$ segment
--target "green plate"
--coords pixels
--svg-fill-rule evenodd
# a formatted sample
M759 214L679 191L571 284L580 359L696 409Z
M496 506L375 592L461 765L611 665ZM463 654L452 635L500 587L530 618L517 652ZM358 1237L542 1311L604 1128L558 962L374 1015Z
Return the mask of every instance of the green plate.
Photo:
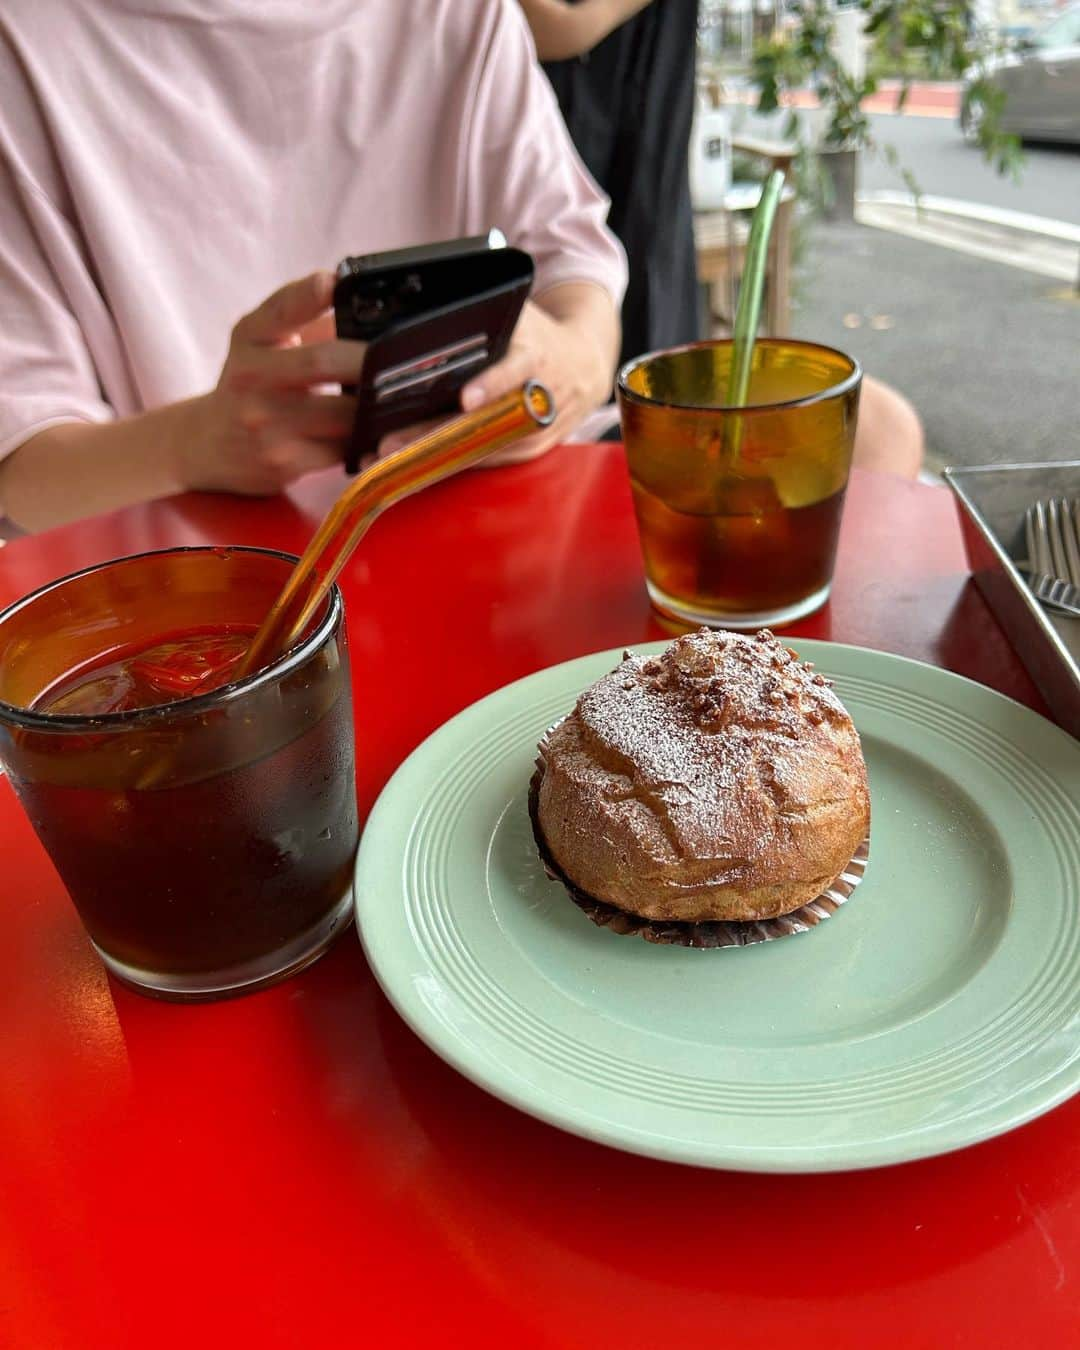
M360 937L379 981L401 1016L438 1055L496 1096L562 1129L633 1152L694 1164L755 1171L806 1172L870 1167L939 1154L1006 1131L1066 1100L1080 1082L1080 744L1039 716L975 683L920 663L853 647L800 640L799 653L831 677L861 732L872 789L871 857L864 882L833 917L807 933L747 947L701 950L657 946L596 927L548 880L536 856L527 815L527 787L540 734L571 708L580 690L618 663L621 652L601 653L545 670L498 691L449 721L413 753L385 788L364 830L356 869Z

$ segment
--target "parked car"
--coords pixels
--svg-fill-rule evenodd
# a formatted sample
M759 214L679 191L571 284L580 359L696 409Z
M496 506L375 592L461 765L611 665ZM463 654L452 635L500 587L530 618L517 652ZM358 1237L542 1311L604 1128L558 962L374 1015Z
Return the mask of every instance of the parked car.
M1006 97L1001 117L1001 129L1027 139L1060 141L1080 144L1080 4L1072 4L1028 38L1021 40L1016 50L991 62L990 80ZM969 106L966 96L961 106L960 127L968 141L976 141L981 110L977 105Z

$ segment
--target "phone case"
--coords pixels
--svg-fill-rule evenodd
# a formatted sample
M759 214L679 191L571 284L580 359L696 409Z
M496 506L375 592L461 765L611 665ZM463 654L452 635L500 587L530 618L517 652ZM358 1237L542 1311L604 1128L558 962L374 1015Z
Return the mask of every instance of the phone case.
M359 380L353 390L359 403L346 455L346 469L353 474L389 431L457 409L458 390L479 370L502 358L533 280L533 261L525 251L501 246L497 232L492 236L443 242L421 248L346 260L339 266L334 301L337 336L366 342L367 349Z

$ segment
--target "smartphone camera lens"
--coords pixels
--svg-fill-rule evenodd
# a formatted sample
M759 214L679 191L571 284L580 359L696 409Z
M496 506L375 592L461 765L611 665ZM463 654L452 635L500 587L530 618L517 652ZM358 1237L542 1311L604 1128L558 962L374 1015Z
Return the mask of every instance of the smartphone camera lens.
M373 323L382 319L385 315L387 308L387 299L381 295L364 295L353 298L353 318L360 323Z

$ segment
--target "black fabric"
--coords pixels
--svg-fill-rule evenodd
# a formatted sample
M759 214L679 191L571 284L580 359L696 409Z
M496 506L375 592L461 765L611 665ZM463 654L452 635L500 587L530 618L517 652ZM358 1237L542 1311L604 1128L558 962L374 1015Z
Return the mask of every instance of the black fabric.
M544 64L572 137L589 171L612 200L609 224L627 250L630 278L623 309L622 359L698 338L700 330L688 164L688 151L694 103L697 0L656 0L626 22L581 59Z

